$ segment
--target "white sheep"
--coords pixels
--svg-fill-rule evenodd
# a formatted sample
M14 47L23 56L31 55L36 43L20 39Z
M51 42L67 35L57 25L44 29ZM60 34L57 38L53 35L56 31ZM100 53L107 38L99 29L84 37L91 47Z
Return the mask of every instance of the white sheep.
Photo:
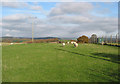
M72 44L75 42L71 41L71 45Z
M69 42L66 43L69 44Z
M65 46L65 43L62 43L62 46Z
M75 47L78 47L78 43L75 42L73 43Z
M12 45L13 45L13 43L9 43Z
M103 40L101 44L104 45L104 44Z

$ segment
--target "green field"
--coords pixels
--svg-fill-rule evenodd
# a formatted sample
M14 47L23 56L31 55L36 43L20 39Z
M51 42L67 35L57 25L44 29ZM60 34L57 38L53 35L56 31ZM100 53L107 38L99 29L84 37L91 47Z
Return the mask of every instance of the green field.
M79 47L76 48L71 45L67 45L64 47L61 46L61 44L47 43L38 43L36 44L29 44L13 45L3 46L2 49L2 59L3 63L2 74L2 78L3 82L104 82L117 81L119 80L118 75L118 65L120 62L118 59L118 47L104 45L90 44L79 44Z

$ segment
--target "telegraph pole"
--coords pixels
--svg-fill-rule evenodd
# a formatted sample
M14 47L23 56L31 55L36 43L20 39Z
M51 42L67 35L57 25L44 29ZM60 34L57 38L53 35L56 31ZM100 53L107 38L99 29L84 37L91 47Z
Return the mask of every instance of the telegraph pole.
M38 18L36 17L29 17L32 18L32 44L34 41L34 19Z

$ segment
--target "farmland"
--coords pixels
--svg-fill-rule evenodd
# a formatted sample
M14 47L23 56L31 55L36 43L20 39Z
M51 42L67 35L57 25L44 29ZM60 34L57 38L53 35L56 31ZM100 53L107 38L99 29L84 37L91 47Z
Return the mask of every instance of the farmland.
M3 64L2 69L2 78L3 82L106 82L117 81L119 80L118 75L118 66L120 62L118 59L118 47L112 46L92 44L79 44L79 47L76 48L72 46L74 45L67 45L63 47L62 48L61 44L51 43L35 43L31 44L27 44L13 45L3 46L2 49L2 60Z

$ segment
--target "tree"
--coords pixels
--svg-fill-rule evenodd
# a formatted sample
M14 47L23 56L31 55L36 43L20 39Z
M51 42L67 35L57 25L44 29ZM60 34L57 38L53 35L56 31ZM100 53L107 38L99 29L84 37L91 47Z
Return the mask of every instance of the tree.
M88 37L84 35L82 36L78 38L77 37L77 42L80 43L88 43L89 41Z
M92 34L91 39L90 37L90 42L93 43L97 43L97 35L96 34Z

